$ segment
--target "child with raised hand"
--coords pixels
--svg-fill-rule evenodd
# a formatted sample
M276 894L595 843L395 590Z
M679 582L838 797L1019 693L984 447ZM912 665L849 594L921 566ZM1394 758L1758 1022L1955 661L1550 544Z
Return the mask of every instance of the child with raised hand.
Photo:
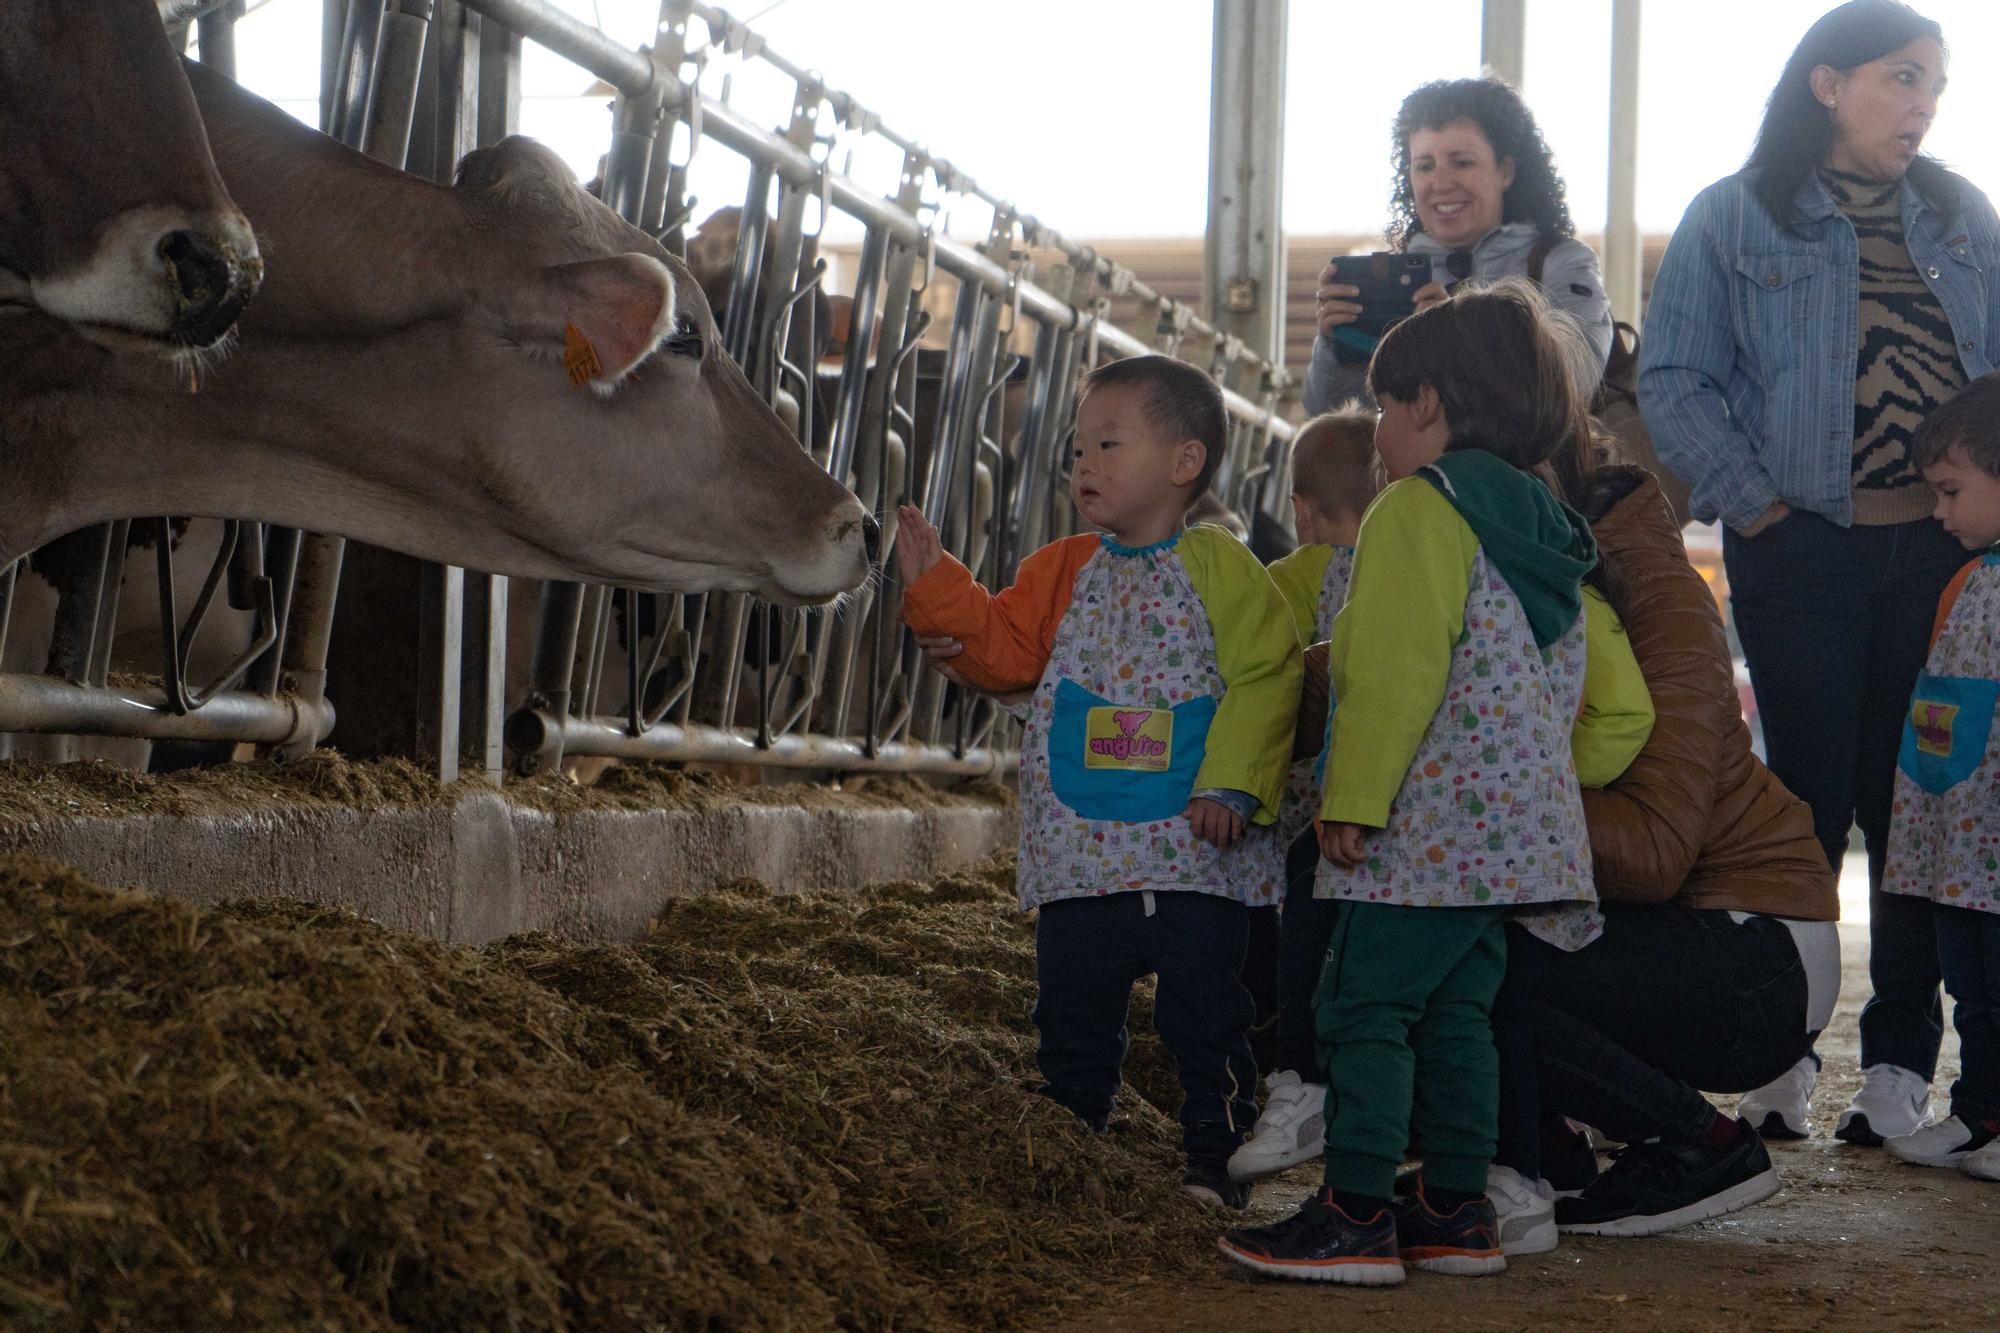
M1496 1139L1498 1070L1489 1017L1506 960L1503 925L1510 917L1564 948L1580 948L1601 930L1570 731L1585 702L1586 630L1581 581L1597 562L1589 527L1536 474L1563 445L1586 438L1588 417L1545 302L1528 284L1506 281L1454 297L1399 324L1380 343L1369 376L1383 413L1374 439L1390 483L1363 521L1347 603L1335 622L1330 659L1333 711L1315 894L1339 900L1339 917L1316 996L1317 1030L1330 1084L1324 1187L1281 1223L1229 1232L1220 1243L1229 1257L1269 1275L1371 1285L1401 1282L1405 1264L1472 1276L1505 1268L1486 1181ZM1391 1195L1414 1130L1425 1161L1416 1189L1399 1203Z
M1375 413L1354 401L1302 424L1293 440L1291 498L1299 547L1270 566L1270 574L1292 610L1302 645L1326 642L1345 599L1362 517L1376 495ZM1317 1056L1312 999L1332 930L1333 904L1313 900L1311 876L1288 872L1278 938L1276 1043L1273 1072L1266 1077L1264 1106L1250 1135L1229 1161L1231 1176L1247 1182L1297 1165L1322 1153L1326 1084ZM1319 858L1316 843L1295 844L1312 826L1320 807L1322 759L1316 756L1293 764L1277 825L1280 844L1309 864Z
M1938 609L1930 654L1914 691L1896 774L1891 833L1883 884L1885 891L1932 899L1939 964L1961 1046L1961 1071L1951 1090L1950 1116L1885 1142L1886 1150L1903 1160L1927 1166L1956 1166L1971 1176L2000 1181L2000 726L1995 725L1996 699L2000 699L2000 371L1981 377L1923 422L1911 441L1911 459L1937 493L1936 518L1975 556L1948 585Z
M1120 1080L1130 986L1143 975L1158 975L1155 1024L1183 1084L1184 1187L1197 1198L1241 1209L1249 1188L1230 1179L1225 1164L1255 1117L1251 996L1240 980L1251 908L1276 901L1283 859L1272 828L1286 780L1301 682L1298 638L1284 599L1249 549L1220 528L1183 522L1219 467L1227 433L1221 392L1202 372L1165 356L1111 362L1088 375L1078 404L1070 486L1079 515L1097 531L1054 542L1023 559L1012 587L991 595L948 555L919 510L903 507L896 544L907 625L920 636L958 641L949 665L971 687L1000 695L1033 688L1022 742L1019 888L1022 910L1036 912L1038 1062L1046 1095L1103 1130Z

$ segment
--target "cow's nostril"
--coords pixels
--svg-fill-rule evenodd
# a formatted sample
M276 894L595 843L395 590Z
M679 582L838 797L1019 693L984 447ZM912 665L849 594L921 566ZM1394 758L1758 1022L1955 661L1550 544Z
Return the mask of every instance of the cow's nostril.
M881 528L879 522L871 515L864 515L862 522L862 531L864 546L868 561L872 565L879 563L881 546Z
M238 270L215 242L194 231L182 230L169 233L159 244L159 255L169 268L180 305L171 335L176 341L203 347L224 335L248 300L250 283L238 281Z

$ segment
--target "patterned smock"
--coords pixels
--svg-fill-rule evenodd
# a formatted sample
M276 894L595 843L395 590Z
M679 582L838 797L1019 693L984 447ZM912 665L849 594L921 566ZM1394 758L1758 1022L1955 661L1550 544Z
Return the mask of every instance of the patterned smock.
M1946 590L1929 658L1916 686L1904 733L1896 778L1892 827L1884 885L1887 891L1932 899L1937 903L1983 911L2000 911L2000 727L1994 724L2000 690L2000 549L1969 564Z
M1276 902L1282 888L1282 852L1273 827L1287 769L1301 679L1298 640L1282 597L1254 556L1225 530L1203 524L1155 546L1128 549L1091 534L1054 543L1026 559L1012 588L990 596L954 561L943 561L908 591L904 619L921 634L951 634L966 645L955 664L975 685L1004 692L1035 684L1022 746L1019 890L1023 910L1064 899L1131 891L1201 891L1257 906ZM1196 840L1183 814L1194 792L1231 789L1254 797L1259 807L1241 842L1225 852Z
M1382 499L1408 532L1461 536L1471 553L1461 620L1450 650L1441 697L1383 817L1357 817L1353 793L1329 781L1322 817L1370 826L1364 865L1350 869L1322 859L1315 880L1316 897L1423 907L1515 906L1519 923L1560 948L1579 949L1601 933L1585 817L1571 749L1571 728L1583 705L1586 667L1586 616L1582 615L1546 650L1537 646L1526 614L1515 595L1447 501L1421 479L1392 486ZM1340 634L1335 638L1334 682L1350 681L1357 664ZM1338 780L1345 769L1340 726L1331 760ZM1422 644L1400 645L1410 675ZM1376 644L1371 647L1376 664L1391 646Z

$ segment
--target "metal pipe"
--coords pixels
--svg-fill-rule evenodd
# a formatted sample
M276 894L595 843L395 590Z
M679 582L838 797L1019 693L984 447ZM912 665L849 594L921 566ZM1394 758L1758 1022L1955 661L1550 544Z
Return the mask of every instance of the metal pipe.
M1523 86L1525 62L1526 0L1483 0L1481 44L1481 64L1518 89Z
M1285 64L1288 0L1214 0L1209 173L1205 243L1205 306L1216 329L1237 338L1273 365L1283 364L1286 305L1286 263L1282 224Z
M225 0L221 4L203 10L196 22L200 63L233 80L237 77L237 67L234 25L245 13L245 0Z
M250 742L302 752L310 749L331 732L334 720L333 706L323 699L311 700L284 693L273 699L238 691L218 695L198 712L176 713L162 688L152 687L107 689L81 686L47 676L0 675L0 732L15 732L135 737L147 739Z
M1642 316L1642 240L1636 214L1638 125L1641 66L1641 0L1614 0L1612 19L1612 54L1607 223L1603 250L1605 287L1614 318L1637 326Z
M661 723L636 738L623 728L593 719L560 716L543 709L517 710L508 722L508 745L516 755L539 761L564 753L583 753L620 758L681 762L744 763L777 767L859 772L908 772L975 777L1006 775L1016 761L1011 753L984 748L956 756L949 747L887 744L870 754L859 741L815 736L790 735L775 737L769 747L758 747L752 734L722 728Z

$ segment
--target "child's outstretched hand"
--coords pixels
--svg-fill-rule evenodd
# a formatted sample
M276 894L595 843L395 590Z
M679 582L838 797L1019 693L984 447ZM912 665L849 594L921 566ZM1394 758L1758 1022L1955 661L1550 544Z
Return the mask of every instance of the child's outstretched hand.
M1226 851L1242 838L1244 831L1243 821L1228 806L1210 799L1197 797L1191 801L1185 813L1196 839Z
M900 573L905 586L913 585L942 560L944 552L938 532L914 505L899 506L895 547Z
M1316 828L1322 856L1327 860L1346 867L1359 867L1366 860L1366 838L1373 830L1365 826L1353 823L1319 822Z

